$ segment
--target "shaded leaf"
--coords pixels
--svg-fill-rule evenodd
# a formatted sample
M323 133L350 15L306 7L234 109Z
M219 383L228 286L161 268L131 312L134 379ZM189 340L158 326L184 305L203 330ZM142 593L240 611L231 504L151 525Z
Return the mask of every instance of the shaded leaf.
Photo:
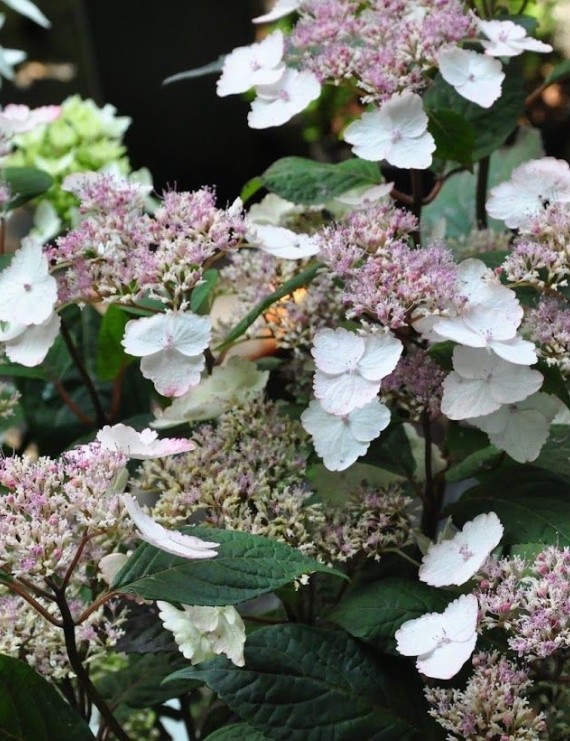
M204 527L185 527L182 531L206 540L220 543L217 558L190 561L161 551L145 543L140 545L116 577L113 588L126 593L132 593L147 599L180 602L191 605L208 605L215 606L232 605L274 590L306 574L318 571L345 576L304 555L296 549L279 542L248 533Z
M453 110L443 109L429 112L429 120L428 129L436 142L436 151L434 156L442 160L451 160L467 166L471 165L473 158L473 153L476 137L474 128L472 124Z
M408 741L430 738L421 729L429 723L419 688L420 684L416 671L407 671L407 664L387 657L382 664L375 662L368 651L345 633L320 629L302 625L285 625L261 629L248 636L245 649L246 666L240 669L222 657L175 673L171 679L190 678L203 680L239 716L271 738L289 741L306 741L370 739L377 741Z
M265 171L261 177L262 184L270 191L288 200L298 204L315 205L321 204L355 187L381 183L383 181L378 164L359 159L351 159L335 164L323 163L300 157L288 157L278 160Z
M245 183L240 193L240 198L244 204L248 202L263 186L263 182L260 177L256 176Z
M53 687L27 664L11 657L0 655L0 739L19 741L53 741L58 738L67 741L87 741L95 739L86 722L67 704Z
M208 314L211 306L212 293L219 280L219 270L212 268L206 270L203 275L203 280L193 290L191 295L190 306L191 310L197 314Z
M504 456L504 453L491 444L485 447L474 452L458 463L446 471L445 476L446 481L450 483L458 482L476 476L483 471L494 468Z
M126 365L133 362L133 358L126 354L121 343L124 335L125 324L131 319L128 313L118 306L110 305L104 315L99 330L96 354L96 366L98 378L103 381L113 380Z
M388 577L351 591L327 617L353 636L373 645L379 650L396 654L395 632L408 620L416 618L430 612L442 612L455 595L443 590L436 589L416 580L393 577Z
M7 167L2 170L3 179L9 188L11 195L11 199L8 206L9 210L17 208L23 205L30 200L46 192L53 185L53 178L47 173L36 168L28 167Z
M229 726L225 726L217 730L213 733L207 736L206 741L264 741L269 738L245 722Z
M568 59L563 61L556 65L548 75L545 80L545 84L549 85L566 79L570 76L570 59Z

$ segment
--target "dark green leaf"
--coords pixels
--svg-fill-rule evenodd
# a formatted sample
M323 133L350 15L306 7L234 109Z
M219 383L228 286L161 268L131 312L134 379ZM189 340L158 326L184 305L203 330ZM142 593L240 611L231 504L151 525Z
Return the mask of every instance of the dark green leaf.
M543 447L538 458L534 461L532 465L566 477L570 480L570 425L551 425L549 437L546 443Z
M104 315L100 327L96 355L97 376L101 381L113 380L122 369L134 359L127 355L121 343L123 338L125 326L131 317L118 306L110 305Z
M511 466L486 479L479 485L467 491L459 501L448 508L449 513L453 516L454 523L459 526L483 512L495 511L505 527L504 543L509 544L525 542L565 545L570 545L570 481L547 471L529 466Z
M570 76L570 60L568 59L561 62L554 67L545 80L545 84L549 85L566 79Z
M567 388L566 382L557 366L551 366L542 359L538 364L537 368L542 374L544 378L544 382L541 391L557 397L564 403L566 407L570 409L570 395Z
M11 197L9 208L12 209L18 208L30 200L46 192L53 185L53 178L47 173L41 170L30 167L7 167L2 170L2 177L10 189Z
M306 285L312 281L321 267L321 263L310 263L306 268L289 280L285 282L282 286L263 300L240 321L229 334L221 345L219 345L215 350L222 350L228 347L240 337L258 317L270 308L274 303L291 294L297 289Z
M222 55L217 59L200 67L189 70L170 76L163 80L162 86L188 79L194 79L211 74L215 74L222 71L224 60L226 55Z
M535 560L536 556L544 550L544 544L538 543L521 543L513 545L510 549L509 554L512 557L518 557L530 562Z
M171 555L146 544L140 545L115 579L113 587L123 592L132 593L147 599L180 602L193 605L232 605L274 590L306 574L318 571L339 575L343 575L302 554L296 549L282 543L249 533L203 527L187 527L182 531L206 540L221 543L216 558L192 561Z
M0 739L17 741L54 741L58 739L69 741L93 741L94 737L85 721L65 702L59 694L44 678L40 676L27 664L10 657L1 655L0 660Z
M265 741L269 738L262 733L246 723L240 723L229 726L224 726L213 733L207 736L206 741Z
M2 360L0 363L0 376L20 377L25 378L40 379L46 381L48 378L46 371L39 366L32 367L28 367Z
M451 593L436 589L415 580L396 577L388 577L351 591L327 617L353 636L373 645L379 650L396 654L394 634L399 627L408 620L417 618L426 613L443 611L453 597Z
M471 165L473 158L473 152L475 144L475 132L471 123L452 110L443 109L429 112L429 123L428 128L434 139L437 147L434 156L442 160L451 160L467 166Z
M400 421L393 421L387 429L379 438L372 442L366 454L360 461L374 465L403 477L408 478L414 476L416 469L416 462L412 454L410 443L403 426Z
M203 680L235 713L274 740L305 741L372 739L376 741L408 741L428 738L422 730L426 717L417 675L414 671L401 671L405 664L386 657L382 664L376 663L367 650L345 633L298 625L286 625L261 629L248 636L245 649L246 666L240 669L222 657L176 673L173 678L190 678Z
M163 680L174 671L188 664L181 654L147 654L140 656L132 654L128 657L128 665L120 669L105 673L96 684L99 691L110 706L113 712L121 705L125 705L131 708L144 708L162 703L183 693L198 685L198 682L191 685L187 680L183 683L171 682L162 685Z
M193 312L197 314L208 314L211 306L212 293L219 280L219 271L213 268L206 270L203 275L203 281L198 284L192 291L190 305Z
M470 123L475 135L473 154L473 161L477 161L493 152L501 146L516 127L518 119L524 111L525 92L523 75L519 64L514 60L505 69L506 76L503 85L501 97L490 108L486 109L468 101L460 95L438 74L424 98L424 106L429 115L440 110L451 110Z
M261 177L264 186L269 190L286 199L298 204L314 205L321 204L355 187L382 183L382 177L377 164L358 159L350 159L337 164L322 163L299 157L287 157L277 161L266 170Z

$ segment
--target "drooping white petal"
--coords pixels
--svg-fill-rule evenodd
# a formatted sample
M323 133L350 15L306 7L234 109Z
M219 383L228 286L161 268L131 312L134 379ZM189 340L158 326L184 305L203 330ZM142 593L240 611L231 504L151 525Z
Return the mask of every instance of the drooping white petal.
M283 76L285 72L285 67L282 63L284 48L284 36L280 30L276 30L261 41L248 46L236 48L227 56L224 61L222 74L217 83L217 94L222 97L227 95L243 93L258 85L270 85L278 82Z
M131 458L138 460L146 460L190 451L194 449L195 445L191 440L179 438L172 438L158 439L158 433L148 428L140 432L129 426L121 423L112 426L106 425L98 432L96 438L105 449L123 452Z
M129 515L139 532L139 537L154 546L170 554L189 559L203 559L217 557L218 543L203 540L194 536L186 535L180 532L168 530L155 521L151 517L144 513L134 498L128 494L123 494L122 498Z
M249 238L252 243L258 245L262 250L282 259L300 259L315 255L319 250L319 244L316 238L307 234L300 234L283 227L270 225L259 225L254 228Z
M31 0L2 0L3 3L18 13L28 18L44 28L50 28L51 24L47 17L43 13Z
M456 47L451 48L445 48L440 51L437 58L440 72L444 80L452 86L460 96L485 108L489 107L500 97L502 85L505 76L499 61L473 51Z
M419 571L419 579L432 586L438 587L463 584L475 575L491 552L499 543L502 537L504 529L498 517L493 511L485 514L481 514L465 524L463 528L451 539L432 545L422 560L422 564Z
M321 90L321 84L313 73L307 70L300 71L286 67L284 75L276 84L267 87L257 86L258 97L252 102L250 111L248 115L248 125L254 129L262 129L282 125L301 112L312 102L319 97Z
M351 123L344 132L345 141L353 145L353 151L356 156L371 161L385 160L396 167L405 168L426 169L431 165L432 155L436 148L434 139L427 130L428 118L424 110L420 96L410 92L403 92L395 95L378 110L364 113L360 119Z
M251 20L254 24L268 23L272 22L292 13L300 8L303 0L276 0L275 4L271 10L265 14L256 17Z
M205 366L205 359L203 354L189 357L180 353L174 348L169 348L144 357L141 361L140 368L143 376L153 381L156 389L160 394L166 397L179 397L186 393L190 388L199 384L202 372Z
M359 373L345 373L338 375L330 375L317 370L314 377L313 386L315 397L320 400L321 404L326 411L336 415L342 415L350 413L351 411L368 403L377 396L380 386L380 382L367 380Z
M418 670L427 676L440 679L449 679L455 675L472 654L477 640L476 630L478 610L478 600L473 594L463 595L449 604L444 613L429 613L419 618L405 622L396 633L397 650L405 656L418 655L416 665Z
M326 328L317 332L314 337L313 342L312 354L317 368L322 371L329 374L339 374L356 369L360 360L364 354L366 345L364 339L359 335L343 328L332 329Z

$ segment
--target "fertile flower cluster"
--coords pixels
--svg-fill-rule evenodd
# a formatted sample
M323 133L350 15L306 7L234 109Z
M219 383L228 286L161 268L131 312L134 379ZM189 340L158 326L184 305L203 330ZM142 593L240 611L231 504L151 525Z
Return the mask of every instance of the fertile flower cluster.
M450 252L442 246L435 244L420 250L412 249L408 244L408 237L416 228L416 220L410 213L382 202L370 208L351 213L338 223L323 230L321 240L321 255L334 275L344 282L343 302L348 306L347 316L367 316L393 329L406 325L414 313L440 313L456 295L457 270Z
M425 351L412 346L408 349L408 353L400 359L394 371L383 379L382 387L385 394L398 402L400 408L408 411L412 420L419 421L427 410L431 420L439 417L443 389L442 385L445 378L445 373L441 368Z
M105 540L119 533L124 509L118 497L118 484L127 460L122 453L105 450L97 443L67 451L58 461L44 458L34 461L28 458L11 457L0 460L0 484L8 490L0 499L0 535L3 545L0 564L16 577L44 579L54 574L63 577L74 557L80 541L87 531L93 534L101 533L101 537L91 538L85 549L85 559L96 560L105 553Z
M490 559L483 569L483 576L477 591L482 617L481 625L485 628L500 626L506 629L509 634L509 647L519 655L527 659L548 657L557 651L570 649L570 549L549 546L536 556L532 564L520 558L506 558L497 561Z
M15 387L10 384L0 382L0 421L4 422L11 419L14 415L16 409L21 396L20 392Z
M48 678L56 681L74 677L74 673L69 663L62 629L39 616L36 610L18 596L0 592L0 652L5 655L23 659L37 671ZM76 627L76 640L80 651L85 661L92 665L103 661L124 633L123 626L126 616L124 609L111 602L95 610ZM68 602L73 619L77 619L87 606L81 593L81 586L74 581L69 588ZM38 601L56 620L59 616L54 602L48 602L39 597Z
M525 320L524 328L531 338L537 345L537 354L546 360L549 365L553 364L559 367L562 373L566 376L570 373L570 309L565 302L557 298L543 297L537 307L528 311Z
M528 676L528 671L521 669L497 652L488 653L480 652L473 657L474 670L464 690L435 688L426 688L425 694L432 707L430 714L444 729L450 732L446 739L468 739L495 738L503 740L512 739L519 741L535 741L543 736L546 726L544 714L534 711L525 695L532 683Z

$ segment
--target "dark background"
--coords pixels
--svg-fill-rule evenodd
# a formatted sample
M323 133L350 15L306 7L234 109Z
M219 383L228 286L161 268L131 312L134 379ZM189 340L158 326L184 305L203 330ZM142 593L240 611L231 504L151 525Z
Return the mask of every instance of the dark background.
M174 184L180 189L194 189L204 185L216 185L220 202L233 201L247 180L259 174L276 159L287 154L307 154L299 128L292 126L253 132L247 125L248 102L238 96L218 98L215 89L217 74L164 86L160 84L168 76L209 63L236 47L254 42L256 29L250 20L263 9L261 0L62 0L35 0L51 21L53 27L47 31L8 10L2 36L3 45L26 50L29 59L51 64L73 63L76 76L68 82L42 78L25 89L5 81L0 92L1 103L23 102L32 106L57 103L73 93L92 98L99 104L111 103L117 107L119 115L127 115L134 119L125 140L134 169L145 166L151 170L157 191Z

